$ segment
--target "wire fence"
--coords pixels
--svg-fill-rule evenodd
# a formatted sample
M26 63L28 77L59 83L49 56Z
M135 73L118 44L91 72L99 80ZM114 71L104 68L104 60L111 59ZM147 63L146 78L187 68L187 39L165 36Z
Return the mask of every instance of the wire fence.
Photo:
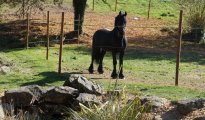
M165 6L166 9L163 10L166 12L168 12L168 15L172 15L175 10L176 12L176 7L171 5L175 3L171 1L161 0L146 0L142 2L135 1L113 0L88 0L87 6L89 10L86 12L91 12L90 9L95 10L95 7L99 8L98 12L99 14L100 9L104 9L107 11L113 10L114 11L123 10L125 11L130 8L134 8L136 12L133 13L136 13L141 14L148 15L149 18L149 15L152 16L152 14L159 14L161 11L160 12L158 8L162 8L160 7ZM70 7L71 6L72 8L72 0L68 0L63 3L63 4ZM22 17L22 15L10 13L7 15L14 15L18 17ZM131 12L132 14L133 10L132 10L128 12ZM103 3L104 7L101 6ZM105 16L108 14L109 14L108 12ZM60 3L59 6L61 6ZM101 13L104 14L104 12ZM109 9L106 8L108 7Z
M140 35L138 34L141 34L137 32L143 31L143 29L149 30L151 31L156 29L160 30L163 34L164 30L166 32L176 32L179 26L175 25L168 25L164 24L158 25L157 24L139 25L136 23L132 21L133 25L130 24L126 26L127 34L128 38L131 38L135 36L134 34ZM42 17L37 17L33 16L30 20L31 21L30 28L31 28L29 32L30 34L30 38L33 39L37 39L35 40L34 40L29 41L33 44L34 42L38 43L42 43L43 40L46 34L46 30L47 22L46 18L42 19ZM1 32L1 35L8 35L10 36L19 35L21 36L20 40L26 38L22 35L25 35L26 27L26 20L15 18L10 19L4 19L4 21L11 21L5 23L4 26L8 25L7 26L10 30ZM91 19L85 19L84 28L85 31L89 31L90 33L89 37L90 36L92 36L97 29L105 28L109 28L111 30L114 28L113 23L114 25L113 20L101 23L95 21L100 21L96 19L92 19L92 21L88 21ZM53 35L56 37L51 38L55 40L60 38L60 18L53 17L51 13L50 28L51 35ZM65 20L64 27L65 25L64 32L66 33L70 33L68 32L73 31L73 26L75 25L72 17L71 17L66 18L65 16ZM197 28L183 27L183 29L190 30L188 31L195 30L200 30L203 28ZM193 36L197 38L197 35L193 35ZM133 33L130 35L131 31ZM78 30L74 31L77 32L78 32ZM80 24L76 24L77 26ZM136 22L138 22L137 19ZM67 35L63 36L66 37L66 36ZM65 38L65 39L69 40L66 38ZM66 15L69 16L71 15ZM80 20L75 20L78 21ZM40 41L42 42L38 42L39 41Z
M134 25L130 24L126 25L126 37L127 35L129 46L127 47L131 49L136 48L141 48L143 47L147 49L151 49L164 48L171 49L175 50L177 46L178 34L179 28L177 24L175 25L160 24L160 25L143 20L139 21L138 20L134 21L133 18L128 18L128 24L130 19ZM46 17L32 16L34 17L27 18L27 20L20 20L12 18L13 19L6 19L5 23L0 24L1 30L6 30L0 32L1 39L5 37L6 40L8 36L12 39L20 39L26 47L25 39L29 33L28 43L28 47L39 45L47 45L47 31L46 33L48 23ZM106 22L99 22L98 18L90 20L85 18L84 26L84 30L88 35L88 37L82 35L81 37L78 33L78 37L73 39L66 33L73 31L74 22L74 18L70 15L65 14L65 23L59 22L62 20L60 15L55 15L51 13L50 15L49 28L50 33L49 34L49 40L50 44L59 44L63 41L69 43L73 41L86 41L86 40L91 42L92 36L96 30L103 28L109 28L111 31L114 27L114 18ZM192 28L184 26L183 29L192 30L197 29L195 30L199 30L202 28ZM27 26L28 28L27 22L28 18L30 22L28 33L27 31ZM64 34L62 34L61 27L62 23L64 26L64 31L63 29ZM99 46L102 47L117 48L111 46ZM198 39L194 34L192 39ZM144 23L142 22L147 22L147 24L143 24L139 25L139 23ZM182 39L187 39L186 37L182 36ZM173 75L175 71L172 70L171 72ZM163 67L161 71L166 68ZM113 17L112 15L108 17ZM162 74L158 76L163 76ZM75 24L78 25L80 24ZM79 31L74 31L77 32Z
M178 13L176 13L176 9L178 9L177 5L174 1L166 0L146 0L142 2L135 1L113 0L115 1L107 0L103 0L103 3L99 3L101 2L97 0L92 0L92 9L94 12L95 8L101 8L100 5L103 4L105 5L103 6L108 6L108 8L107 9L115 11L121 10L126 11L132 12L135 11L134 13L140 15L147 15L147 19L148 19L155 14L160 14L162 16L168 16L173 17L178 15ZM162 9L164 10L162 11L160 11L159 8Z

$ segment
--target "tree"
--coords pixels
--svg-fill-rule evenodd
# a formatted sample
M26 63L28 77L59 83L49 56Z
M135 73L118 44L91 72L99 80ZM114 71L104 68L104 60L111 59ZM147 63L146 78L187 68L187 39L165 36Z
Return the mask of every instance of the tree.
M25 13L29 13L27 12L31 13L33 11L31 10L36 8L40 10L43 10L43 2L44 4L45 0L0 0L0 5L5 3L12 7L15 7L20 5L20 6L16 13L20 16L24 17Z
M84 19L84 15L86 7L86 4L87 0L73 0L74 15L74 31L78 30L79 27L79 33L82 34L83 30L82 26L83 26ZM78 20L80 16L80 23Z

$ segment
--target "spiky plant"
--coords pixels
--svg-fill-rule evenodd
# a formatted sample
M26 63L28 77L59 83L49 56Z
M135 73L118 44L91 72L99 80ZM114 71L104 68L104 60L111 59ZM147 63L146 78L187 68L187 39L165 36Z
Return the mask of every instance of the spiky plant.
M119 97L114 96L111 100L106 102L100 106L95 106L91 108L89 108L81 104L80 105L82 109L83 110L79 113L71 110L72 111L71 118L68 119L81 120L140 120L144 119L145 116L142 115L147 111L150 110L150 106L147 104L142 105L140 99L136 97L134 100L128 101L126 97L125 93L122 93L122 98L124 99L119 99Z

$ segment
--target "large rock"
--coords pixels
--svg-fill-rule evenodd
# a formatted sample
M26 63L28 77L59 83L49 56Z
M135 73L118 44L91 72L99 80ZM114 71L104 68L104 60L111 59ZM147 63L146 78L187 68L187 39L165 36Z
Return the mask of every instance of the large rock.
M36 100L36 98L33 93L29 90L25 88L21 88L19 89L6 91L5 94L5 100L4 102L12 104L16 107L23 107L32 105Z
M98 100L97 96L92 94L82 93L81 92L77 99L78 101L88 107L89 107L94 104L99 105L100 104L100 100Z
M4 101L5 103L9 103L14 104L15 107L23 107L33 105L35 102L37 105L42 96L45 92L45 90L43 90L40 86L36 85L28 85L30 86L25 86L18 89L13 90L9 90L5 92Z
M142 96L144 97L140 97L141 102L144 103L149 103L152 107L153 108L159 108L168 107L169 106L171 102L168 100L164 98L162 98L155 96Z
M154 118L154 120L163 120L160 115L156 115Z
M203 108L204 106L204 104L205 100L203 99L191 99L187 100L182 100L177 102L177 109L181 114L185 115L197 109Z
M56 119L60 119L59 118L66 115L67 113L68 115L68 108L67 107L63 105L51 104L42 104L39 108L41 109L42 113L46 118L45 119L45 120L49 119L47 120L52 119L52 120L57 117L59 117ZM49 117L53 117L54 118L49 118Z
M92 94L101 95L103 91L102 92L102 87L99 85L92 82L88 80L84 77L79 75L71 75L68 80L66 80L63 86L68 86L78 89L80 93L87 93Z
M79 95L79 91L76 89L69 87L65 86L65 87L60 86L62 87L53 87L49 88L45 94L43 96L42 100L47 103L60 104L65 104L63 105L70 104L71 104L76 101L76 99Z
M37 101L38 102L41 98L43 95L44 94L46 93L46 90L45 90L41 87L37 85L28 85L30 86L25 86L21 88L27 89L32 93Z
M10 71L10 67L6 66L0 66L0 74L6 74L10 73L11 69Z
M3 106L4 105L0 104L0 118L1 120L5 119L5 115Z

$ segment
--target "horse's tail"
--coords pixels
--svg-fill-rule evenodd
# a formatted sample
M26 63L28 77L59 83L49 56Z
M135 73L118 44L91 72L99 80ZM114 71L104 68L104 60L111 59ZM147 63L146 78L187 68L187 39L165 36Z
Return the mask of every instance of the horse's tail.
M102 49L100 48L93 48L93 49L92 53L93 51L92 56L93 58L96 63L99 64L100 60L100 59L102 56Z

